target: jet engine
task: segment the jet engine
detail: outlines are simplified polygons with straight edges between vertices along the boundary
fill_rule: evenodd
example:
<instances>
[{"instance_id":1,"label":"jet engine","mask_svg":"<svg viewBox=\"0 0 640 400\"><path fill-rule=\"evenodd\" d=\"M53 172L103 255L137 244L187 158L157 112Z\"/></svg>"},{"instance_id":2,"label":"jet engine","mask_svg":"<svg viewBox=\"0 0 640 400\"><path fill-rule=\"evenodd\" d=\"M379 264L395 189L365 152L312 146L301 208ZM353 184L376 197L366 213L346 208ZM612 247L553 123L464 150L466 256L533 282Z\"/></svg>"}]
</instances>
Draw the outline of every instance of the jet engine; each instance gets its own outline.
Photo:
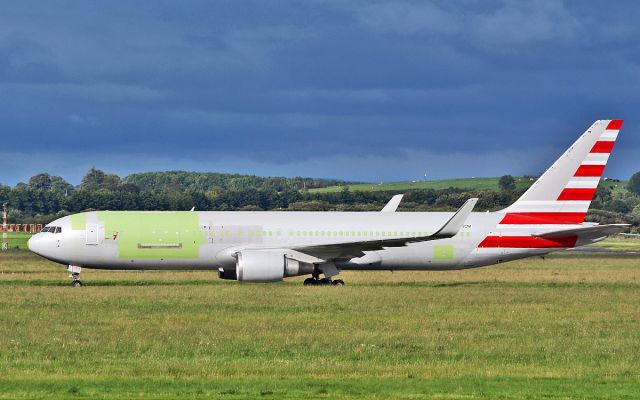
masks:
<instances>
[{"instance_id":1,"label":"jet engine","mask_svg":"<svg viewBox=\"0 0 640 400\"><path fill-rule=\"evenodd\" d=\"M243 250L236 254L237 259L236 266L236 280L244 282L273 282L282 281L284 277L311 274L314 270L314 264L300 261L287 256L286 250Z\"/></svg>"}]
</instances>

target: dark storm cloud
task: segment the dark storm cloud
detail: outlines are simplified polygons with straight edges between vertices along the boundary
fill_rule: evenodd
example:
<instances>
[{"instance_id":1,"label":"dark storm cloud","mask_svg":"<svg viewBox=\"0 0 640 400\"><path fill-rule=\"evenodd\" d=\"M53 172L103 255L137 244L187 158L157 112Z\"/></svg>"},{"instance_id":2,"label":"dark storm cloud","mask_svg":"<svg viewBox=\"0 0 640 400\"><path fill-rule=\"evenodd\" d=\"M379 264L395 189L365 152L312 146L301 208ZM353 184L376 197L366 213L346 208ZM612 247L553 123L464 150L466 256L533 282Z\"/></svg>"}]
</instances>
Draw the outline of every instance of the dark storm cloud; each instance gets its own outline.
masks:
<instances>
[{"instance_id":1,"label":"dark storm cloud","mask_svg":"<svg viewBox=\"0 0 640 400\"><path fill-rule=\"evenodd\" d=\"M640 140L634 137L640 55L636 23L640 9L635 2L569 2L553 1L311 2L191 1L27 2L5 2L0 16L0 112L3 134L1 183L14 183L42 170L58 173L76 182L91 164L121 174L150 169L193 169L370 180L412 179L428 170L432 177L537 173L567 146L596 118L628 119L607 174L626 177L640 168L633 155L640 149Z\"/></svg>"}]
</instances>

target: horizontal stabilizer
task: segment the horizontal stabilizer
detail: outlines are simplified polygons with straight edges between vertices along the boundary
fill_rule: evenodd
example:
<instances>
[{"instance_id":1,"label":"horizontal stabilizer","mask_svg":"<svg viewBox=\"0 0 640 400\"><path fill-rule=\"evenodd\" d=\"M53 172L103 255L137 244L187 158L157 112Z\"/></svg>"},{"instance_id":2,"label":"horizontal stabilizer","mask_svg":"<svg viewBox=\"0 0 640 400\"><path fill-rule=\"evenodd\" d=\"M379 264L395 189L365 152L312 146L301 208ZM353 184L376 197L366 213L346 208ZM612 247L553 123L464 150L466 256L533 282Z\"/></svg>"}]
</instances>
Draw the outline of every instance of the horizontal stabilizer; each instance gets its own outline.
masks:
<instances>
[{"instance_id":1,"label":"horizontal stabilizer","mask_svg":"<svg viewBox=\"0 0 640 400\"><path fill-rule=\"evenodd\" d=\"M585 241L601 239L611 235L618 234L626 229L631 225L627 224L613 224L609 225L594 225L571 229L561 230L534 235L536 237L547 239L557 239L569 237L577 237L579 241Z\"/></svg>"}]
</instances>

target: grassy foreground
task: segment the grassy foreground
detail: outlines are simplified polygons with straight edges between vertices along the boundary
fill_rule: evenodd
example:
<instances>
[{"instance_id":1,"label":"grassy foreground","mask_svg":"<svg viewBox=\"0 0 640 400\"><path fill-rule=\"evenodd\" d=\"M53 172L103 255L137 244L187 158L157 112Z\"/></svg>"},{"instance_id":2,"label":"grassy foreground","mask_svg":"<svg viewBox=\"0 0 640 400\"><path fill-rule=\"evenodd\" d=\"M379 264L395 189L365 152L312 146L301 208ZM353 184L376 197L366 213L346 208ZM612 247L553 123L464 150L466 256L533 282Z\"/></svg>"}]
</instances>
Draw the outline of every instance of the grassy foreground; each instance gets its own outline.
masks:
<instances>
[{"instance_id":1,"label":"grassy foreground","mask_svg":"<svg viewBox=\"0 0 640 400\"><path fill-rule=\"evenodd\" d=\"M303 287L299 279L268 285L218 281L213 272L116 272L83 270L83 288L69 287L64 268L22 251L0 254L0 398L266 398L320 398L557 399L635 399L640 393L640 260L637 255L560 255L511 263L496 267L455 272L414 272L408 273L346 272L346 287Z\"/></svg>"}]
</instances>

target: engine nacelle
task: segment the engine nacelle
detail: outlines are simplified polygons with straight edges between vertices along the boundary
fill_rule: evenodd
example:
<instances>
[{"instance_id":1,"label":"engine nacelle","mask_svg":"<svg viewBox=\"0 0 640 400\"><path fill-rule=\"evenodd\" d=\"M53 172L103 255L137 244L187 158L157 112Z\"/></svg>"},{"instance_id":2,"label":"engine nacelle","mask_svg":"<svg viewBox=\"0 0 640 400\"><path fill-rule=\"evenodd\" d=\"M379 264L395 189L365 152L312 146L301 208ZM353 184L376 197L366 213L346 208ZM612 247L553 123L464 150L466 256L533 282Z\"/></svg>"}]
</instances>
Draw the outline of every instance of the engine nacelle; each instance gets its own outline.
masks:
<instances>
[{"instance_id":1,"label":"engine nacelle","mask_svg":"<svg viewBox=\"0 0 640 400\"><path fill-rule=\"evenodd\" d=\"M284 252L247 250L237 253L236 274L238 281L251 282L273 282L282 281L285 275L286 262Z\"/></svg>"},{"instance_id":2,"label":"engine nacelle","mask_svg":"<svg viewBox=\"0 0 640 400\"><path fill-rule=\"evenodd\" d=\"M286 251L280 250L245 250L237 253L236 272L236 280L246 282L275 282L282 281L284 277L311 274L314 270L314 264L300 261L288 257Z\"/></svg>"},{"instance_id":3,"label":"engine nacelle","mask_svg":"<svg viewBox=\"0 0 640 400\"><path fill-rule=\"evenodd\" d=\"M220 279L227 280L237 280L237 278L236 269L229 269L225 270L224 268L219 268L218 272L218 276Z\"/></svg>"}]
</instances>

